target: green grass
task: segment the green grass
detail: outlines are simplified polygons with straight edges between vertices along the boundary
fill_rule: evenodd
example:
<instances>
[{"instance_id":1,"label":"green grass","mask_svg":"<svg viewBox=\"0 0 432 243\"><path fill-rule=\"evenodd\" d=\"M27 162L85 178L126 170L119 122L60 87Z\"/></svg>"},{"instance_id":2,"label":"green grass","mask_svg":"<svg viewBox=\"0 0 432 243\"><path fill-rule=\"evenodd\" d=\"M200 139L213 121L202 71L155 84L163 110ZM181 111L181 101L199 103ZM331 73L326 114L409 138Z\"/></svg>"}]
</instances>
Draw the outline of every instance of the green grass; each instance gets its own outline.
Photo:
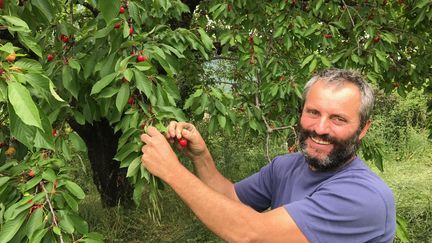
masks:
<instances>
[{"instance_id":1,"label":"green grass","mask_svg":"<svg viewBox=\"0 0 432 243\"><path fill-rule=\"evenodd\" d=\"M408 233L411 242L432 242L432 144L426 139L427 135L426 132L417 132L413 130L409 130L405 145L405 149L387 155L385 162L385 172L379 172L375 167L374 169L387 183L394 193L397 210L398 214L404 218L408 224Z\"/></svg>"}]
</instances>

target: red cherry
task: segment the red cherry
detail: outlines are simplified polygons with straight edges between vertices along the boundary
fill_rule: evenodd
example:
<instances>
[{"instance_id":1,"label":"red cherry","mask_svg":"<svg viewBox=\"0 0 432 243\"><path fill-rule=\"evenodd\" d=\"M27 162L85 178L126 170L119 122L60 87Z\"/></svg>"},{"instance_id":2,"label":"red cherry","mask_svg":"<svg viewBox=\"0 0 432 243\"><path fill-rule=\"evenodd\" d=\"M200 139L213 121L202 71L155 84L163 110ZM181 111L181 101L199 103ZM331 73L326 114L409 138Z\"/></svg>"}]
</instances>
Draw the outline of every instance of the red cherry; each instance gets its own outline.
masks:
<instances>
[{"instance_id":1,"label":"red cherry","mask_svg":"<svg viewBox=\"0 0 432 243\"><path fill-rule=\"evenodd\" d=\"M380 40L381 39L380 36L377 36L373 38L373 42L376 43L378 43Z\"/></svg>"},{"instance_id":2,"label":"red cherry","mask_svg":"<svg viewBox=\"0 0 432 243\"><path fill-rule=\"evenodd\" d=\"M119 29L121 26L121 22L119 22L115 24L114 27L115 29Z\"/></svg>"},{"instance_id":3,"label":"red cherry","mask_svg":"<svg viewBox=\"0 0 432 243\"><path fill-rule=\"evenodd\" d=\"M138 62L142 62L147 60L148 59L147 56L142 55L138 55L136 59Z\"/></svg>"},{"instance_id":4,"label":"red cherry","mask_svg":"<svg viewBox=\"0 0 432 243\"><path fill-rule=\"evenodd\" d=\"M54 59L54 55L52 54L48 54L47 57L47 61L52 61Z\"/></svg>"},{"instance_id":5,"label":"red cherry","mask_svg":"<svg viewBox=\"0 0 432 243\"><path fill-rule=\"evenodd\" d=\"M324 34L324 38L329 39L331 39L332 38L332 34L326 33L328 34Z\"/></svg>"},{"instance_id":6,"label":"red cherry","mask_svg":"<svg viewBox=\"0 0 432 243\"><path fill-rule=\"evenodd\" d=\"M135 102L135 98L132 96L130 97L129 98L127 102L128 104L132 106Z\"/></svg>"},{"instance_id":7,"label":"red cherry","mask_svg":"<svg viewBox=\"0 0 432 243\"><path fill-rule=\"evenodd\" d=\"M177 140L179 141L178 142L181 147L185 148L188 144L188 140L184 139L186 138L181 138Z\"/></svg>"},{"instance_id":8,"label":"red cherry","mask_svg":"<svg viewBox=\"0 0 432 243\"><path fill-rule=\"evenodd\" d=\"M124 14L125 13L125 9L122 5L119 10L120 15L121 14Z\"/></svg>"},{"instance_id":9,"label":"red cherry","mask_svg":"<svg viewBox=\"0 0 432 243\"><path fill-rule=\"evenodd\" d=\"M68 43L69 41L69 37L64 35L63 36L62 34L61 39L63 43Z\"/></svg>"},{"instance_id":10,"label":"red cherry","mask_svg":"<svg viewBox=\"0 0 432 243\"><path fill-rule=\"evenodd\" d=\"M129 35L133 35L133 33L134 31L132 26L130 26L129 31Z\"/></svg>"},{"instance_id":11,"label":"red cherry","mask_svg":"<svg viewBox=\"0 0 432 243\"><path fill-rule=\"evenodd\" d=\"M52 131L52 136L56 137L58 134L56 128L53 128Z\"/></svg>"},{"instance_id":12,"label":"red cherry","mask_svg":"<svg viewBox=\"0 0 432 243\"><path fill-rule=\"evenodd\" d=\"M28 176L33 177L35 176L35 172L32 170L30 170L27 174Z\"/></svg>"}]
</instances>

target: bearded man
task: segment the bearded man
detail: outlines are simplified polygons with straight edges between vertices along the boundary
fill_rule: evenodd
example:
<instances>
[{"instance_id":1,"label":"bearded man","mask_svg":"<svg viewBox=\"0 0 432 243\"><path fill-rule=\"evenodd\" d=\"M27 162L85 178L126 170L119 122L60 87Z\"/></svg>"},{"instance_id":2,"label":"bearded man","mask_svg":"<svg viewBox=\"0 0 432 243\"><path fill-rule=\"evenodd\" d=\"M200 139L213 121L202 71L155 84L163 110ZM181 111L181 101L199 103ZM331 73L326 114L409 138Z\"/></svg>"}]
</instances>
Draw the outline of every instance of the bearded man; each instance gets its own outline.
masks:
<instances>
[{"instance_id":1,"label":"bearded man","mask_svg":"<svg viewBox=\"0 0 432 243\"><path fill-rule=\"evenodd\" d=\"M204 141L196 128L191 123L171 122L165 136L151 126L141 138L144 143L142 161L143 165L153 174L166 182L192 210L203 223L218 236L230 242L392 242L395 234L396 216L393 194L389 188L356 154L362 140L371 124L370 119L374 102L373 89L356 71L330 69L317 74L308 81L304 88L302 113L298 127L300 152L277 157L255 174L236 183L231 182L220 174ZM196 175L187 170L179 161L169 143L181 138L190 141L184 151L194 164Z\"/></svg>"}]
</instances>

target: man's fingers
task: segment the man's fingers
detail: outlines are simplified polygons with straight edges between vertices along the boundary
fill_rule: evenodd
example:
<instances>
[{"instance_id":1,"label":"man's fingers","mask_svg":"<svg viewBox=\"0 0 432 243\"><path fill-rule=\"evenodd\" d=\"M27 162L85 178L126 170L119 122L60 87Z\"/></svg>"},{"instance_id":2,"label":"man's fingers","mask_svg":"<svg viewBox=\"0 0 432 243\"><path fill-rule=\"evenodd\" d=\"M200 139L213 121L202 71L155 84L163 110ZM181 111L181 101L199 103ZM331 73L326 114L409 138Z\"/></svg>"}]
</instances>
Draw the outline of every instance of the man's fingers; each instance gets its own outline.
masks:
<instances>
[{"instance_id":1,"label":"man's fingers","mask_svg":"<svg viewBox=\"0 0 432 243\"><path fill-rule=\"evenodd\" d=\"M167 138L174 138L176 135L175 128L176 130L177 122L175 121L171 121L168 126L167 132L166 134Z\"/></svg>"},{"instance_id":2,"label":"man's fingers","mask_svg":"<svg viewBox=\"0 0 432 243\"><path fill-rule=\"evenodd\" d=\"M151 137L147 134L142 134L140 137L141 141L147 144L149 142L150 138Z\"/></svg>"},{"instance_id":3,"label":"man's fingers","mask_svg":"<svg viewBox=\"0 0 432 243\"><path fill-rule=\"evenodd\" d=\"M155 136L161 135L161 134L155 127L151 126L149 126L147 130L147 134L152 137Z\"/></svg>"}]
</instances>

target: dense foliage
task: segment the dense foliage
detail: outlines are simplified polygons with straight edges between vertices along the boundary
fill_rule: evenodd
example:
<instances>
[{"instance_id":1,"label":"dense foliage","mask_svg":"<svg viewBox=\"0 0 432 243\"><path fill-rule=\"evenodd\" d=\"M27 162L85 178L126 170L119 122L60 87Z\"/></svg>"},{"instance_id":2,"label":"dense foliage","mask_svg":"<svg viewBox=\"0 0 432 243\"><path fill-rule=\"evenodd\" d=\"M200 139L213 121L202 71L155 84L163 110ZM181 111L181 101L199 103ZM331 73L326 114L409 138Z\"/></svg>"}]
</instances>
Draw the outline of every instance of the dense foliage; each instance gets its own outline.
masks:
<instances>
[{"instance_id":1,"label":"dense foliage","mask_svg":"<svg viewBox=\"0 0 432 243\"><path fill-rule=\"evenodd\" d=\"M150 124L163 129L167 120L208 119L210 133L221 130L231 133L234 127L264 135L270 141L273 134L284 137L294 137L302 86L311 73L325 67L357 68L378 87L388 92L394 89L403 96L416 87L429 93L432 86L430 82L431 48L430 27L432 16L432 4L429 0L415 1L295 1L279 0L260 2L248 0L216 0L212 1L186 0L68 0L9 0L0 2L0 56L1 160L0 175L0 242L29 240L35 242L100 240L101 236L89 232L87 224L78 215L78 204L85 194L72 179L68 165L70 161L80 159L78 152L88 153L94 175L94 181L105 205L129 204L130 196L137 205L146 188L153 208L149 214L158 219L158 181L141 166L139 134ZM205 67L219 65L218 60L228 60L234 69L223 79L202 77ZM373 142L366 143L366 156L379 156L380 150L374 149Z\"/></svg>"}]
</instances>

